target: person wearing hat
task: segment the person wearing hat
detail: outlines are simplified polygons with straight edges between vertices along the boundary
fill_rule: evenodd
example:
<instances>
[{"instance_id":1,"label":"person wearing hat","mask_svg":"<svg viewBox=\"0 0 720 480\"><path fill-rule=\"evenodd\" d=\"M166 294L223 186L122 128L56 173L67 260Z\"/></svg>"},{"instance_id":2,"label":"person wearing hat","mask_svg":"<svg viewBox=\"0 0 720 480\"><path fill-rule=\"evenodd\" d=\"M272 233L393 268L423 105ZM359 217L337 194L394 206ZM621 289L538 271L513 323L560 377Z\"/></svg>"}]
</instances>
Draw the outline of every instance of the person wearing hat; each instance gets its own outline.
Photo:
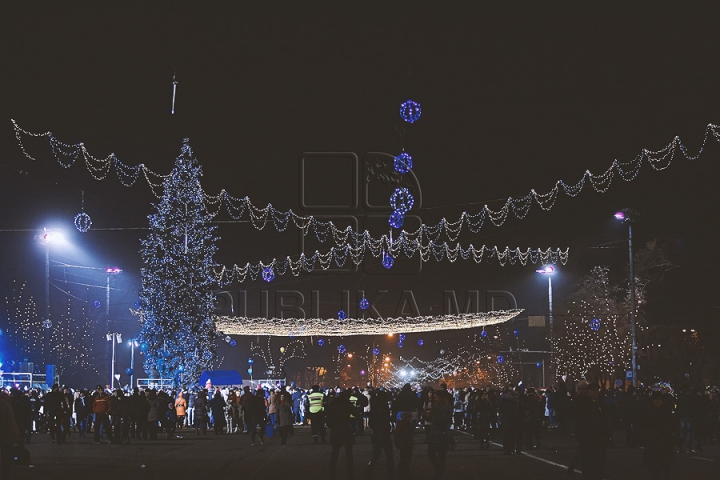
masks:
<instances>
[{"instance_id":1,"label":"person wearing hat","mask_svg":"<svg viewBox=\"0 0 720 480\"><path fill-rule=\"evenodd\" d=\"M92 410L95 416L94 430L95 430L94 444L100 444L100 437L102 432L106 433L109 444L112 440L112 434L109 419L109 415L111 411L111 399L106 393L102 385L96 385L96 393L92 405Z\"/></svg>"},{"instance_id":2,"label":"person wearing hat","mask_svg":"<svg viewBox=\"0 0 720 480\"><path fill-rule=\"evenodd\" d=\"M604 403L600 399L600 386L596 383L589 384L581 382L578 386L578 392L576 410L576 439L579 445L583 477L592 480L602 480L602 464L604 460L609 435L607 418L603 408Z\"/></svg>"}]
</instances>

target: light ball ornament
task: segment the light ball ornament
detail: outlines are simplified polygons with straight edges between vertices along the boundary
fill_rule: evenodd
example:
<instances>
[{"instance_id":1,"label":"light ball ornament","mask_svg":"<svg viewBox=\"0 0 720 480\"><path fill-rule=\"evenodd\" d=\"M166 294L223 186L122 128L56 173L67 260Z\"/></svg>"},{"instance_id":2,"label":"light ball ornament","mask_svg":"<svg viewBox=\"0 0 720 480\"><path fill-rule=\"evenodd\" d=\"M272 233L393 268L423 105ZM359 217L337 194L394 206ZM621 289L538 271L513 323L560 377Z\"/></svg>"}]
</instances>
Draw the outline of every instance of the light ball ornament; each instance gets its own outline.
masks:
<instances>
[{"instance_id":1,"label":"light ball ornament","mask_svg":"<svg viewBox=\"0 0 720 480\"><path fill-rule=\"evenodd\" d=\"M232 340L229 342L230 346L234 346L233 347L237 345L237 342L234 340Z\"/></svg>"},{"instance_id":2,"label":"light ball ornament","mask_svg":"<svg viewBox=\"0 0 720 480\"><path fill-rule=\"evenodd\" d=\"M391 227L397 229L401 228L404 222L404 214L397 211L393 211L388 218L388 222Z\"/></svg>"},{"instance_id":3,"label":"light ball ornament","mask_svg":"<svg viewBox=\"0 0 720 480\"><path fill-rule=\"evenodd\" d=\"M515 337L519 337L520 334L519 330L514 330L514 332L513 333Z\"/></svg>"},{"instance_id":4,"label":"light ball ornament","mask_svg":"<svg viewBox=\"0 0 720 480\"><path fill-rule=\"evenodd\" d=\"M536 365L537 368L542 368L543 364L542 362L537 362Z\"/></svg>"},{"instance_id":5,"label":"light ball ornament","mask_svg":"<svg viewBox=\"0 0 720 480\"><path fill-rule=\"evenodd\" d=\"M149 350L149 346L147 343L143 342L140 344L140 348L141 352L146 352Z\"/></svg>"},{"instance_id":6,"label":"light ball ornament","mask_svg":"<svg viewBox=\"0 0 720 480\"><path fill-rule=\"evenodd\" d=\"M598 331L601 327L601 321L597 318L593 318L590 323L590 326L593 331Z\"/></svg>"},{"instance_id":7,"label":"light ball ornament","mask_svg":"<svg viewBox=\"0 0 720 480\"><path fill-rule=\"evenodd\" d=\"M266 282L271 282L275 277L274 270L270 267L265 267L262 272L262 279Z\"/></svg>"},{"instance_id":8,"label":"light ball ornament","mask_svg":"<svg viewBox=\"0 0 720 480\"><path fill-rule=\"evenodd\" d=\"M497 358L497 362L500 364L504 363L505 359L504 358L502 355L498 355Z\"/></svg>"},{"instance_id":9,"label":"light ball ornament","mask_svg":"<svg viewBox=\"0 0 720 480\"><path fill-rule=\"evenodd\" d=\"M406 213L413 208L414 204L414 198L407 187L397 187L394 191L390 198L390 205L393 210L402 214Z\"/></svg>"},{"instance_id":10,"label":"light ball ornament","mask_svg":"<svg viewBox=\"0 0 720 480\"><path fill-rule=\"evenodd\" d=\"M347 318L347 314L344 310L340 310L337 315L339 320L344 320Z\"/></svg>"},{"instance_id":11,"label":"light ball ornament","mask_svg":"<svg viewBox=\"0 0 720 480\"><path fill-rule=\"evenodd\" d=\"M365 370L361 370L360 373L361 377L362 376L366 375L366 371Z\"/></svg>"},{"instance_id":12,"label":"light ball ornament","mask_svg":"<svg viewBox=\"0 0 720 480\"><path fill-rule=\"evenodd\" d=\"M285 347L280 347L280 352L284 354L285 352Z\"/></svg>"},{"instance_id":13,"label":"light ball ornament","mask_svg":"<svg viewBox=\"0 0 720 480\"><path fill-rule=\"evenodd\" d=\"M389 269L393 267L394 263L394 259L389 255L384 255L382 260L382 264L384 268Z\"/></svg>"},{"instance_id":14,"label":"light ball ornament","mask_svg":"<svg viewBox=\"0 0 720 480\"><path fill-rule=\"evenodd\" d=\"M97 300L96 299L93 303L93 306L97 309L99 309L101 307L101 303Z\"/></svg>"},{"instance_id":15,"label":"light ball ornament","mask_svg":"<svg viewBox=\"0 0 720 480\"><path fill-rule=\"evenodd\" d=\"M321 338L322 339L318 339L317 344L318 342L318 345L322 347L323 345L324 347L325 341L325 340Z\"/></svg>"},{"instance_id":16,"label":"light ball ornament","mask_svg":"<svg viewBox=\"0 0 720 480\"><path fill-rule=\"evenodd\" d=\"M374 356L377 356L381 353L380 352L379 348L375 347L376 348L373 348L372 352Z\"/></svg>"},{"instance_id":17,"label":"light ball ornament","mask_svg":"<svg viewBox=\"0 0 720 480\"><path fill-rule=\"evenodd\" d=\"M401 103L399 112L402 119L406 122L411 124L417 121L420 117L422 112L420 103L414 101L410 99L402 103Z\"/></svg>"},{"instance_id":18,"label":"light ball ornament","mask_svg":"<svg viewBox=\"0 0 720 480\"><path fill-rule=\"evenodd\" d=\"M47 319L45 319L42 323L42 324L45 329L49 329L52 327L52 323L51 320Z\"/></svg>"},{"instance_id":19,"label":"light ball ornament","mask_svg":"<svg viewBox=\"0 0 720 480\"><path fill-rule=\"evenodd\" d=\"M133 369L131 368L127 368L125 371L127 375L133 375Z\"/></svg>"},{"instance_id":20,"label":"light ball ornament","mask_svg":"<svg viewBox=\"0 0 720 480\"><path fill-rule=\"evenodd\" d=\"M92 223L90 216L84 212L82 212L77 214L74 218L74 224L77 230L82 233L86 233L91 227Z\"/></svg>"},{"instance_id":21,"label":"light ball ornament","mask_svg":"<svg viewBox=\"0 0 720 480\"><path fill-rule=\"evenodd\" d=\"M405 152L401 152L398 156L394 157L394 168L398 173L405 174L411 170L413 166L412 156Z\"/></svg>"},{"instance_id":22,"label":"light ball ornament","mask_svg":"<svg viewBox=\"0 0 720 480\"><path fill-rule=\"evenodd\" d=\"M231 339L231 337L229 336L227 336L223 339L228 343L230 343Z\"/></svg>"},{"instance_id":23,"label":"light ball ornament","mask_svg":"<svg viewBox=\"0 0 720 480\"><path fill-rule=\"evenodd\" d=\"M369 302L366 298L362 298L359 303L359 305L360 309L365 310L369 308Z\"/></svg>"},{"instance_id":24,"label":"light ball ornament","mask_svg":"<svg viewBox=\"0 0 720 480\"><path fill-rule=\"evenodd\" d=\"M340 354L344 354L346 351L346 347L342 344L338 346L338 351Z\"/></svg>"},{"instance_id":25,"label":"light ball ornament","mask_svg":"<svg viewBox=\"0 0 720 480\"><path fill-rule=\"evenodd\" d=\"M417 343L418 343L419 346L423 346L424 345L424 341L423 339L419 339Z\"/></svg>"},{"instance_id":26,"label":"light ball ornament","mask_svg":"<svg viewBox=\"0 0 720 480\"><path fill-rule=\"evenodd\" d=\"M481 333L481 337L486 338L487 338L488 334L489 333L485 330L482 330Z\"/></svg>"}]
</instances>

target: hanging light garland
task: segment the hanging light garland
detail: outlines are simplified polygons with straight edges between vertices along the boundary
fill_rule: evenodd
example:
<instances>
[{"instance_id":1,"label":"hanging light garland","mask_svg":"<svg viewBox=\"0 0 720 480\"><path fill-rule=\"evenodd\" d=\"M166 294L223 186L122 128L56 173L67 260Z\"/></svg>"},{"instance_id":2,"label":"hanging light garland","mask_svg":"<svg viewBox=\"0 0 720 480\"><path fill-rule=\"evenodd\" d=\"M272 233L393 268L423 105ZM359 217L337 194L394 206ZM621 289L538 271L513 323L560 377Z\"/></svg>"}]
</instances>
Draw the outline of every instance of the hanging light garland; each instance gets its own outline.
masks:
<instances>
[{"instance_id":1,"label":"hanging light garland","mask_svg":"<svg viewBox=\"0 0 720 480\"><path fill-rule=\"evenodd\" d=\"M444 218L432 226L422 224L415 232L405 232L408 237L418 237L423 236L437 240L443 233L452 241L457 240L464 225L473 233L477 233L488 219L495 226L503 225L511 213L518 219L524 219L535 202L544 212L552 209L561 193L573 198L580 194L588 183L598 193L608 192L616 172L624 181L634 181L645 162L658 172L670 167L678 149L687 160L696 160L704 151L709 136L720 142L720 126L709 123L705 130L701 147L696 155L691 155L678 135L663 148L653 151L644 148L633 160L623 163L616 160L601 174L593 174L588 169L576 183L567 183L562 180L556 181L553 188L545 193L539 193L534 189L522 197L508 197L503 206L495 210L486 205L477 213L462 212L457 220L449 221ZM217 196L203 192L208 210L212 207L216 209L215 214L223 207L231 218L238 220L248 217L255 228L262 231L267 225L273 225L277 231L284 231L291 223L306 235L312 231L320 242L325 242L329 235L339 246L361 237L368 233L354 232L350 227L340 230L330 221L321 221L312 216L301 216L291 210L281 211L269 204L262 209L253 205L248 197L233 197L223 188ZM62 167L70 169L81 157L94 180L104 180L113 170L123 186L131 187L142 174L157 199L162 196L162 182L167 176L153 172L143 164L132 166L124 164L112 153L104 158L98 158L89 153L83 143L67 144L59 141L51 132L35 133L24 130L12 119L16 138L24 156L31 160L37 160L27 152L22 137L47 137L55 158Z\"/></svg>"},{"instance_id":2,"label":"hanging light garland","mask_svg":"<svg viewBox=\"0 0 720 480\"><path fill-rule=\"evenodd\" d=\"M84 212L84 191L82 191L82 195L81 212L77 214L74 218L74 224L77 230L82 233L86 233L90 228L92 226L92 222L90 216Z\"/></svg>"},{"instance_id":3,"label":"hanging light garland","mask_svg":"<svg viewBox=\"0 0 720 480\"><path fill-rule=\"evenodd\" d=\"M400 331L408 333L428 332L433 331L474 328L503 323L519 315L523 310L516 309L505 311L495 311L486 313L409 317L363 318L348 318L341 320L334 318L253 318L229 316L216 316L215 321L218 331L225 335L272 336L288 336L292 335L307 336L320 336L385 335Z\"/></svg>"}]
</instances>

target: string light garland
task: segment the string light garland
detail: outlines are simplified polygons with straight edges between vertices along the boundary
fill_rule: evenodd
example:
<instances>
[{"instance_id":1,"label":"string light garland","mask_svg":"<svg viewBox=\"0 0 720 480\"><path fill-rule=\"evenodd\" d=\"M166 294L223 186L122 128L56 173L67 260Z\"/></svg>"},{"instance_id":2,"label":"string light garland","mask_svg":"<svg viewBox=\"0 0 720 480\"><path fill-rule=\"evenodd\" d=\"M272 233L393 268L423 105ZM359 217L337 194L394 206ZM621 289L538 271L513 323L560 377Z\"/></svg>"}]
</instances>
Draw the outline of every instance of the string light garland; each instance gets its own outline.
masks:
<instances>
[{"instance_id":1,"label":"string light garland","mask_svg":"<svg viewBox=\"0 0 720 480\"><path fill-rule=\"evenodd\" d=\"M292 333L301 336L321 336L385 335L400 332L413 333L474 328L503 323L519 315L523 310L516 309L504 311L496 311L484 313L409 317L361 318L348 318L342 321L335 318L279 318L219 316L215 317L215 323L219 332L226 335L269 336L288 336Z\"/></svg>"},{"instance_id":2,"label":"string light garland","mask_svg":"<svg viewBox=\"0 0 720 480\"><path fill-rule=\"evenodd\" d=\"M299 339L294 340L280 347L280 355L276 364L272 353L271 342L272 338L268 337L267 342L265 347L251 343L251 349L252 355L262 358L267 368L274 367L282 369L287 361L294 358L305 358L306 354L303 341ZM254 363L250 357L249 364L251 365Z\"/></svg>"},{"instance_id":3,"label":"string light garland","mask_svg":"<svg viewBox=\"0 0 720 480\"><path fill-rule=\"evenodd\" d=\"M535 202L544 212L552 209L561 193L573 198L579 195L588 183L597 193L604 193L608 191L616 174L625 181L635 181L644 162L657 171L665 170L670 166L678 150L688 160L696 160L702 155L710 135L720 143L720 126L709 123L705 130L702 144L697 154L691 155L678 135L664 147L657 150L644 149L633 159L624 163L616 160L602 173L594 174L587 169L576 183L568 183L562 180L556 181L552 189L544 193L539 193L534 189L521 197L508 197L500 209L491 209L487 204L477 213L462 212L456 221L448 221L445 217L433 226L422 224L415 232L405 232L409 238L428 238L436 240L443 234L451 241L456 241L464 226L475 234L489 221L496 226L503 225L511 213L518 219L524 219ZM234 197L223 188L217 196L204 193L206 208L214 208L213 216L223 208L234 221L249 218L251 224L259 231L272 224L277 231L285 231L291 223L306 236L312 231L320 242L325 242L330 235L338 246L353 242L369 233L365 232L354 232L350 226L340 230L330 221L321 221L312 216L301 216L291 210L281 211L269 204L263 208L253 205L248 197ZM162 197L162 182L167 176L153 172L143 164L132 166L123 163L112 153L104 158L98 158L89 153L83 143L67 144L59 141L51 132L35 133L22 129L15 120L11 120L19 147L26 159L37 160L26 151L22 136L34 138L46 137L57 161L63 168L71 168L81 157L94 180L104 180L111 172L115 173L122 185L129 187L135 184L142 174L156 198Z\"/></svg>"},{"instance_id":4,"label":"string light garland","mask_svg":"<svg viewBox=\"0 0 720 480\"><path fill-rule=\"evenodd\" d=\"M213 270L218 284L225 285L235 282L243 283L248 277L255 281L262 272L262 279L267 281L265 272L271 272L272 276L290 274L297 277L303 272L312 272L319 268L326 271L334 264L340 267L346 266L348 260L358 266L364 259L366 252L377 258L382 258L382 265L389 270L394 264L394 259L404 254L409 259L418 254L422 262L449 260L452 264L459 259L472 260L479 264L485 259L496 259L501 266L520 264L524 266L528 264L566 264L569 257L569 247L564 250L548 248L544 250L529 248L525 250L482 246L477 248L470 244L468 248L463 248L458 242L453 248L445 242L438 244L431 242L424 246L401 235L396 241L383 236L381 241L364 243L356 247L345 245L343 249L332 247L329 252L321 253L317 251L310 256L301 253L296 260L288 256L283 260L274 259L269 263L260 262L255 264L247 263L241 267L235 264L231 267L222 266Z\"/></svg>"}]
</instances>

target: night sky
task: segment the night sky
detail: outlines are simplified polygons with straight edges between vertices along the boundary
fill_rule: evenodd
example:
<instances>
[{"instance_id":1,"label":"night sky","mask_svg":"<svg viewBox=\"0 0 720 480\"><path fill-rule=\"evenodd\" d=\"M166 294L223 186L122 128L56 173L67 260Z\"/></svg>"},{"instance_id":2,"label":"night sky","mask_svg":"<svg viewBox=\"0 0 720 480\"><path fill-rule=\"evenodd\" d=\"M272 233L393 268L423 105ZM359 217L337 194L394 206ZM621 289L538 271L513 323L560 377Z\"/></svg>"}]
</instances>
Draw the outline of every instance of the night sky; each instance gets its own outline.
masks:
<instances>
[{"instance_id":1,"label":"night sky","mask_svg":"<svg viewBox=\"0 0 720 480\"><path fill-rule=\"evenodd\" d=\"M0 21L0 237L3 246L0 290L9 296L14 280L24 281L42 306L44 254L32 238L45 226L64 226L75 249L53 254L53 262L95 267L119 265L125 272L113 282L112 326L129 338L140 330L137 320L128 314L140 285L139 243L154 197L144 180L127 189L114 176L95 182L83 165L61 169L43 139L25 139L37 161L26 160L17 144L10 118L30 132L52 131L64 143L82 142L98 158L113 152L128 166L143 163L157 173L168 173L186 136L204 169L203 189L214 195L224 188L234 196L308 215L352 217L376 236L387 232L386 211L364 209L361 184L352 185L341 159L355 152L361 166L367 152L399 153L403 147L412 154L422 205L411 212L429 225L489 206L498 210L507 197L548 192L559 178L574 185L587 169L600 174L616 159L627 163L644 149L659 150L678 134L693 156L701 145L707 123L720 123L718 101L720 36L713 12L706 9L644 10L555 6L542 8L424 7L401 1L375 8L304 5L300 7L208 6L204 3L99 1L93 2L17 2L4 6ZM558 307L594 265L610 265L612 279L620 284L627 268L626 229L611 217L620 208L633 207L642 215L633 228L637 247L655 238L667 244L676 268L649 294L647 321L670 328L697 328L701 335L717 336L718 206L719 144L711 135L700 158L690 162L678 151L669 168L658 173L645 163L635 181L625 182L616 175L607 193L597 193L588 185L576 199L561 195L548 213L534 204L526 218L460 235L462 245L570 249L570 261L553 280ZM509 290L529 315L547 313L547 282L534 272L538 266L432 262L399 262L397 273L378 274L377 258L355 271L279 277L271 286L255 280L230 288L247 291L249 314L260 315L260 290L297 289L309 299L312 290L320 290L321 315L332 317L341 306L342 290L355 291L389 290L377 306L383 315L392 315L403 290L414 291L423 316L442 310L443 291ZM219 262L231 265L299 254L303 247L295 228L279 234L270 226L260 233L247 223L221 223ZM53 266L52 282L91 302L104 296L104 275ZM395 354L437 356L438 343L467 338L476 332L414 335L404 352L387 345ZM250 339L238 339L238 347L221 346L222 367L245 370ZM398 117L399 103L410 98L422 103L422 118L410 127ZM302 209L301 197L326 205L351 200L353 188L359 189L359 207ZM300 165L305 152L335 152L327 161L307 165L305 189L300 186ZM72 219L81 209L81 191L94 228L85 235L73 230ZM0 361L14 352L3 311ZM327 363L327 354L312 346L306 364ZM178 83L175 115L170 115L174 68ZM98 327L98 356L106 349L103 327ZM305 251L330 248L308 237ZM104 378L108 362L97 357L97 370ZM368 339L346 341L351 348L362 349ZM411 348L420 336L426 340L423 348ZM537 332L526 332L530 348Z\"/></svg>"}]
</instances>

